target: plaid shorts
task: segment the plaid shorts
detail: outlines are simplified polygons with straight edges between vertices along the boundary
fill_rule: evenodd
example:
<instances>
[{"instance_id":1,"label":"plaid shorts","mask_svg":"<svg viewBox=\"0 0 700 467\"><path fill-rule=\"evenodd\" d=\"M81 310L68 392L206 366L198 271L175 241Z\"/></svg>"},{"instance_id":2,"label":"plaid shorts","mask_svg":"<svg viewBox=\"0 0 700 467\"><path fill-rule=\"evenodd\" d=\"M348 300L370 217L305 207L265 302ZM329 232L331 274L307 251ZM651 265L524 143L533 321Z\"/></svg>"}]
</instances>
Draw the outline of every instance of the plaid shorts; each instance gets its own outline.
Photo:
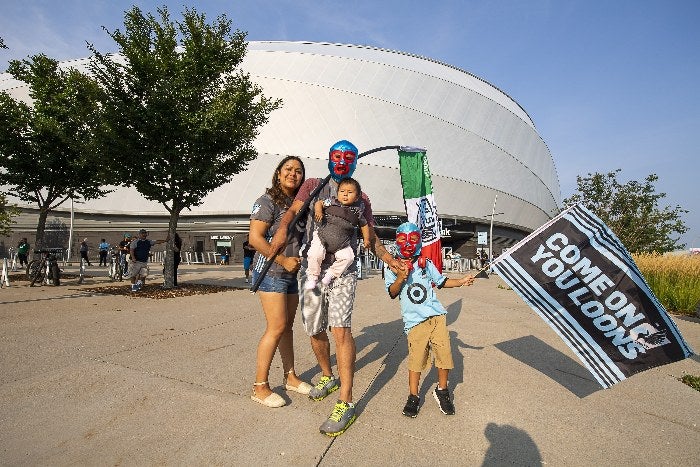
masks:
<instances>
[{"instance_id":1,"label":"plaid shorts","mask_svg":"<svg viewBox=\"0 0 700 467\"><path fill-rule=\"evenodd\" d=\"M311 291L299 286L301 307L302 322L306 333L310 336L316 335L330 327L350 328L357 281L356 273L350 273L335 279L327 287L320 285ZM306 268L304 267L299 275L301 285L306 281Z\"/></svg>"}]
</instances>

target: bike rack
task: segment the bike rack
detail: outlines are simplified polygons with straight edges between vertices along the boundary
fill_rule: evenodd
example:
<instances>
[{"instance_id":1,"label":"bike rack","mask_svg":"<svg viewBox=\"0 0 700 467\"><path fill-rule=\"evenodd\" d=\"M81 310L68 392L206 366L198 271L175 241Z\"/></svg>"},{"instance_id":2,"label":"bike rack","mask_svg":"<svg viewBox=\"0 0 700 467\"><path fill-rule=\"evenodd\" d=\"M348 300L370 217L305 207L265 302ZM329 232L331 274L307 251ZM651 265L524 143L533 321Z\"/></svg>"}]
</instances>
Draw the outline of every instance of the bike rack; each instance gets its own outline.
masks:
<instances>
[{"instance_id":1,"label":"bike rack","mask_svg":"<svg viewBox=\"0 0 700 467\"><path fill-rule=\"evenodd\" d=\"M0 287L8 287L10 286L8 269L8 262L7 258L4 258L3 261L2 271L2 275L0 277L1 281L0 283Z\"/></svg>"}]
</instances>

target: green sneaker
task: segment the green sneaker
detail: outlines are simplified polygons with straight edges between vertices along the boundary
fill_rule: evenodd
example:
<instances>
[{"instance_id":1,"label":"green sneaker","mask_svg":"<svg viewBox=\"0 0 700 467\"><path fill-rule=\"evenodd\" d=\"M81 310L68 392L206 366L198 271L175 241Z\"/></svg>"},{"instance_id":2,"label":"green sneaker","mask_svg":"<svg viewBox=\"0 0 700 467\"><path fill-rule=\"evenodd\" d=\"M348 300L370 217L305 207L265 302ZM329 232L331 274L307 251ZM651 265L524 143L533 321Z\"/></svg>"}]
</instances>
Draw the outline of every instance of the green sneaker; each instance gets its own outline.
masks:
<instances>
[{"instance_id":1,"label":"green sneaker","mask_svg":"<svg viewBox=\"0 0 700 467\"><path fill-rule=\"evenodd\" d=\"M332 376L322 376L316 385L310 390L309 394L309 398L318 401L322 400L326 397L331 393L335 391L340 388L340 383L339 379Z\"/></svg>"},{"instance_id":2,"label":"green sneaker","mask_svg":"<svg viewBox=\"0 0 700 467\"><path fill-rule=\"evenodd\" d=\"M326 435L333 437L340 435L353 423L356 417L354 404L338 400L334 407L333 411L328 419L320 426L320 432Z\"/></svg>"}]
</instances>

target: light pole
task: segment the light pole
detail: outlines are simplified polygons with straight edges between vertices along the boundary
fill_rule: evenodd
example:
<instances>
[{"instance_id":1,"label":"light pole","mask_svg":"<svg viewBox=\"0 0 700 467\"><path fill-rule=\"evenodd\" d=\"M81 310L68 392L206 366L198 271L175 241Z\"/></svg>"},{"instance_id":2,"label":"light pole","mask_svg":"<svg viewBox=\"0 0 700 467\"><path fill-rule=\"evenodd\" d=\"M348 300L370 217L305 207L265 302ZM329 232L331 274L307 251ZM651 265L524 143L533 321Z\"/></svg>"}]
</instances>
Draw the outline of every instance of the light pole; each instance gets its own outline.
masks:
<instances>
[{"instance_id":1,"label":"light pole","mask_svg":"<svg viewBox=\"0 0 700 467\"><path fill-rule=\"evenodd\" d=\"M489 273L492 273L493 249L493 218L497 215L504 214L503 212L495 213L495 209L497 200L498 193L495 196L491 214L483 217L490 217L489 243Z\"/></svg>"},{"instance_id":2,"label":"light pole","mask_svg":"<svg viewBox=\"0 0 700 467\"><path fill-rule=\"evenodd\" d=\"M73 236L74 218L74 201L72 196L71 198L71 204L70 219L69 240L68 249L66 257L66 262L70 262L71 257L72 241Z\"/></svg>"}]
</instances>

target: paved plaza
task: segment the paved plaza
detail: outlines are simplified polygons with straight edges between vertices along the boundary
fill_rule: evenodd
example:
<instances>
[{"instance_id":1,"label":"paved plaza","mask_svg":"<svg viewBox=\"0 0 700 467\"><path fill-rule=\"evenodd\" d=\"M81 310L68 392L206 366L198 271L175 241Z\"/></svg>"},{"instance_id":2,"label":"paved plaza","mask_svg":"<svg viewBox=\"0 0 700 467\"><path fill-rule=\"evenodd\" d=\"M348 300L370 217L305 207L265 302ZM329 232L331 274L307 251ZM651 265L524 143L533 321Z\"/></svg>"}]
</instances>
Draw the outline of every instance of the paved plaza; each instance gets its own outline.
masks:
<instances>
[{"instance_id":1,"label":"paved plaza","mask_svg":"<svg viewBox=\"0 0 700 467\"><path fill-rule=\"evenodd\" d=\"M608 389L602 389L559 337L497 276L477 280L473 287L439 290L438 295L447 309L456 366L449 377L457 411L455 416L443 416L431 394L437 378L434 369L422 380L420 414L413 420L401 414L407 395L407 347L397 301L390 300L377 273L359 282L353 324L358 353L354 391L359 417L345 433L334 440L317 431L336 401L331 397L317 403L283 388L280 356L275 357L270 377L271 386L289 402L284 408L270 409L250 401L257 342L265 324L258 298L245 289L241 266L182 265L179 282L229 286L224 292L164 299L94 293L87 289L111 285L104 268L93 267L82 285L68 278L59 286L30 287L19 280L0 292L0 465L523 465L698 465L700 454L700 393L677 380L685 373L700 375L700 360L697 356L638 374ZM304 380L315 382L320 372L298 318L295 324L296 371ZM700 319L673 317L686 341L696 352L700 347Z\"/></svg>"}]
</instances>

